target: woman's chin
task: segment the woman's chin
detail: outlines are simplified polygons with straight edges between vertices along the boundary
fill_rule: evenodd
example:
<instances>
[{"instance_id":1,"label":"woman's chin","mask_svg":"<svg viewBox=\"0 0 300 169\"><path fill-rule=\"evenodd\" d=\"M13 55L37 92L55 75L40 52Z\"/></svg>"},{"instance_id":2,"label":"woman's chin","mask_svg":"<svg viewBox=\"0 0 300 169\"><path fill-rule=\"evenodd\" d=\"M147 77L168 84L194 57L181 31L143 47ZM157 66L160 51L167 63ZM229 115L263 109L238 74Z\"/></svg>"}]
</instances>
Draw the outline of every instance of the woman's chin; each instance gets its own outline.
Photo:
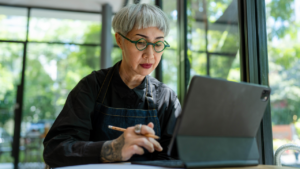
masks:
<instances>
[{"instance_id":1,"label":"woman's chin","mask_svg":"<svg viewBox=\"0 0 300 169\"><path fill-rule=\"evenodd\" d=\"M152 73L153 70L151 68L150 70L148 69L144 70L146 69L143 70L143 69L139 71L139 74L142 76L146 76Z\"/></svg>"}]
</instances>

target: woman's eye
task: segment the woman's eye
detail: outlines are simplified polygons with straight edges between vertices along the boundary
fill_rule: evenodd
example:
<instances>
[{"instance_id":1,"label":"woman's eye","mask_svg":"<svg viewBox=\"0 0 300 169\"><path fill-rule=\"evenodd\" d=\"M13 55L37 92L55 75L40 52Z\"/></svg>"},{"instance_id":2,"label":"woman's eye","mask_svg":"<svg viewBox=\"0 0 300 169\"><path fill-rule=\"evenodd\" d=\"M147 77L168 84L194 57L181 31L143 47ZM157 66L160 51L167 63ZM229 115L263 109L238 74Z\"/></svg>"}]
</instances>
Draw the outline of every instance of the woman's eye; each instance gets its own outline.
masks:
<instances>
[{"instance_id":1,"label":"woman's eye","mask_svg":"<svg viewBox=\"0 0 300 169\"><path fill-rule=\"evenodd\" d=\"M139 45L144 45L146 43L144 42L138 42Z\"/></svg>"}]
</instances>

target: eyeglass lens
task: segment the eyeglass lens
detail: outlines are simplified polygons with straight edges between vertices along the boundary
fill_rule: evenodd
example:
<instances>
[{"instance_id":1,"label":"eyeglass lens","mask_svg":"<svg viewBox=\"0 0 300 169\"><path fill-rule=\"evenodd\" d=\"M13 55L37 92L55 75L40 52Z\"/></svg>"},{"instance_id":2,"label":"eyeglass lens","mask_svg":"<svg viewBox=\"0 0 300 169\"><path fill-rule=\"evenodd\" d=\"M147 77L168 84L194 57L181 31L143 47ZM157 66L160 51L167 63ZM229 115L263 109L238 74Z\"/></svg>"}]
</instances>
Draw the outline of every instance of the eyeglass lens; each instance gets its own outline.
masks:
<instances>
[{"instance_id":1,"label":"eyeglass lens","mask_svg":"<svg viewBox=\"0 0 300 169\"><path fill-rule=\"evenodd\" d=\"M143 50L145 49L147 45L147 41L143 39L141 39L136 43L136 48L137 46L138 50ZM156 42L154 46L154 50L157 52L161 52L164 48L164 43L160 41L159 41L157 42Z\"/></svg>"}]
</instances>

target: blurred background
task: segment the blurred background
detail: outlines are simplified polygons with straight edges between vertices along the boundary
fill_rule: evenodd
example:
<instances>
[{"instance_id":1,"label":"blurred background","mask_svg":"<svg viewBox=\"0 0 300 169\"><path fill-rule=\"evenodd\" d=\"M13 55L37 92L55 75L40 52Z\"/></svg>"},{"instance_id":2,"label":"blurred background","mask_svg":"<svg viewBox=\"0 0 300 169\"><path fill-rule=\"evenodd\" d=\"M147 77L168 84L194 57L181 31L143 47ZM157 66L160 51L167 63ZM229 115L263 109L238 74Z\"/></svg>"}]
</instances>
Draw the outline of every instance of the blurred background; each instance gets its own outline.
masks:
<instances>
[{"instance_id":1,"label":"blurred background","mask_svg":"<svg viewBox=\"0 0 300 169\"><path fill-rule=\"evenodd\" d=\"M91 0L86 2L77 0L54 0L50 1L40 0L0 0L0 169L15 168L14 162L20 168L44 168L42 153L43 149L42 142L49 129L60 112L66 100L68 94L81 79L93 71L101 69L105 58L111 62L105 66L111 66L122 59L122 54L114 39L114 33L112 29L102 33L103 21L111 21L114 15L124 6L135 3L146 3L159 6L167 15L170 21L171 27L170 33L165 40L172 46L164 52L161 64L156 71L151 74L173 89L180 96L185 94L179 86L183 77L187 82L187 86L193 75L208 75L215 78L221 78L237 82L241 82L240 49L241 38L240 37L238 0L185 0L186 7L184 11L187 18L185 35L187 42L187 66L189 70L186 76L182 77L179 71L183 63L179 59L177 50L180 46L180 36L183 32L178 32L179 12L179 1L171 0L116 0L112 3L108 0ZM294 143L299 144L300 124L300 66L300 4L299 0L265 0L266 22L269 68L269 83L272 90L271 99L271 113L273 136L273 150L286 143ZM296 166L300 163L297 152L288 150L281 156L282 164ZM111 8L111 14L104 13L102 8L107 3ZM19 140L18 149L13 151L13 138ZM111 52L101 54L101 48L105 48L111 46ZM104 39L108 39L105 43Z\"/></svg>"}]
</instances>

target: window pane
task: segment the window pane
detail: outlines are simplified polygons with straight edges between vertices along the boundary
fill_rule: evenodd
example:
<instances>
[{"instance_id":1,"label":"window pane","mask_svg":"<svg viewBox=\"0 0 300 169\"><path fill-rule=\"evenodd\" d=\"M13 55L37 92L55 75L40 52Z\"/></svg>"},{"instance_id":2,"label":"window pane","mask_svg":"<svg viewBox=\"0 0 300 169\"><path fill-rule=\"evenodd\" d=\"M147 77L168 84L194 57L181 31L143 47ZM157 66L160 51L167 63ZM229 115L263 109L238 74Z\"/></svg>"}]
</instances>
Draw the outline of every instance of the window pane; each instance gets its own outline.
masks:
<instances>
[{"instance_id":1,"label":"window pane","mask_svg":"<svg viewBox=\"0 0 300 169\"><path fill-rule=\"evenodd\" d=\"M191 79L194 74L203 75L208 75L212 77L223 78L229 80L240 81L240 66L238 61L237 63L238 58L236 58L239 47L239 39L238 16L237 0L188 0L187 4L188 26L188 32L187 36L188 42L188 57L190 61L191 71Z\"/></svg>"},{"instance_id":2,"label":"window pane","mask_svg":"<svg viewBox=\"0 0 300 169\"><path fill-rule=\"evenodd\" d=\"M164 51L163 58L161 62L162 62L163 70L163 83L165 84L177 93L177 79L178 81L177 74L177 61L176 50L173 49L169 49Z\"/></svg>"},{"instance_id":3,"label":"window pane","mask_svg":"<svg viewBox=\"0 0 300 169\"><path fill-rule=\"evenodd\" d=\"M91 43L100 44L101 35L101 14L92 14L77 12L56 11L50 10L32 9L31 14L30 22L29 41L45 41L58 42L81 43Z\"/></svg>"},{"instance_id":4,"label":"window pane","mask_svg":"<svg viewBox=\"0 0 300 169\"><path fill-rule=\"evenodd\" d=\"M177 93L177 85L178 65L178 58L176 50L177 48L177 1L170 1L164 0L163 3L163 10L166 14L170 22L170 31L168 35L165 39L170 45L170 48L166 48L164 51L163 56L161 62L162 62L163 76L163 82L167 85Z\"/></svg>"},{"instance_id":5,"label":"window pane","mask_svg":"<svg viewBox=\"0 0 300 169\"><path fill-rule=\"evenodd\" d=\"M113 65L120 61L121 59L122 61L122 50L120 48L116 47L115 46L112 50L112 57Z\"/></svg>"},{"instance_id":6,"label":"window pane","mask_svg":"<svg viewBox=\"0 0 300 169\"><path fill-rule=\"evenodd\" d=\"M212 30L208 31L209 40L208 51L211 52L215 52L226 53L235 54L239 48L239 36L238 31L239 33L238 26L239 25L230 25L228 26L227 26L226 30Z\"/></svg>"},{"instance_id":7,"label":"window pane","mask_svg":"<svg viewBox=\"0 0 300 169\"><path fill-rule=\"evenodd\" d=\"M240 81L239 56L240 55L232 56L213 55L210 55L210 73L211 77L221 78L226 79L232 81Z\"/></svg>"},{"instance_id":8,"label":"window pane","mask_svg":"<svg viewBox=\"0 0 300 169\"><path fill-rule=\"evenodd\" d=\"M272 119L273 141L274 152L281 146L287 143L294 143L298 145L300 144L299 138L300 130L300 119L299 121L300 113L300 66L299 68L300 60L300 2L292 0L266 0L266 14L267 24L268 46L269 74L269 82L272 90L271 97L271 111ZM298 156L299 153L291 150L286 150L281 157L281 163L284 165L289 165L300 168Z\"/></svg>"},{"instance_id":9,"label":"window pane","mask_svg":"<svg viewBox=\"0 0 300 169\"><path fill-rule=\"evenodd\" d=\"M190 64L191 62L190 67L191 65L190 76L193 77L195 75L206 75L206 68L207 70L206 65L207 61L206 54L202 52L192 52L190 59Z\"/></svg>"},{"instance_id":10,"label":"window pane","mask_svg":"<svg viewBox=\"0 0 300 169\"><path fill-rule=\"evenodd\" d=\"M22 8L8 7L0 6L0 39L3 40L20 40L25 41L26 39L27 18L27 10L26 8Z\"/></svg>"},{"instance_id":11,"label":"window pane","mask_svg":"<svg viewBox=\"0 0 300 169\"><path fill-rule=\"evenodd\" d=\"M39 44L29 43L26 63L24 99L23 116L23 124L27 127L23 130L25 142L25 148L38 143L26 142L29 138L30 140L34 139L43 138L45 134L59 113L60 113L69 93L81 79L89 74L94 70L99 70L100 66L100 47L92 47L71 45ZM35 151L37 152L29 158L24 158L20 157L20 162L44 162L39 158L42 154L42 150L43 146L39 146ZM26 153L23 157L27 157Z\"/></svg>"},{"instance_id":12,"label":"window pane","mask_svg":"<svg viewBox=\"0 0 300 169\"><path fill-rule=\"evenodd\" d=\"M139 0L141 4L142 3L143 3L155 5L155 0ZM135 3L133 2L137 0L128 0L128 5L133 4Z\"/></svg>"},{"instance_id":13,"label":"window pane","mask_svg":"<svg viewBox=\"0 0 300 169\"><path fill-rule=\"evenodd\" d=\"M14 127L14 109L16 101L17 87L20 83L21 79L22 64L23 48L23 44L9 43L0 43L0 103L0 149L1 153L0 157L0 165L2 165L1 163L12 163L10 164L6 164L12 167L13 159L11 156L12 144L13 133Z\"/></svg>"}]
</instances>

